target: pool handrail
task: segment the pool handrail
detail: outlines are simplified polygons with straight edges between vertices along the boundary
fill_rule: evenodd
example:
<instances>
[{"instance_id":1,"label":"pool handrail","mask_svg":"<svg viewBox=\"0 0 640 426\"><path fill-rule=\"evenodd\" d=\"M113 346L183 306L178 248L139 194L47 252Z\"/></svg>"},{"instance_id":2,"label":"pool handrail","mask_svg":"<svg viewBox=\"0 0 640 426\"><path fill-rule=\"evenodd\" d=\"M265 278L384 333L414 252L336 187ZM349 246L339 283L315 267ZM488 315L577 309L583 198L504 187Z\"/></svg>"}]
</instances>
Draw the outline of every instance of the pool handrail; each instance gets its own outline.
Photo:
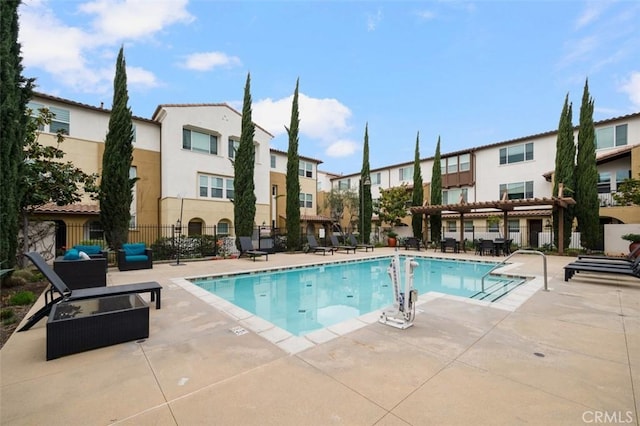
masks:
<instances>
[{"instance_id":1,"label":"pool handrail","mask_svg":"<svg viewBox=\"0 0 640 426\"><path fill-rule=\"evenodd\" d=\"M547 270L547 259L545 254L540 251L536 250L519 249L512 253L504 259L499 263L492 267L488 272L483 275L481 282L481 291L484 292L485 288L484 279L496 269L502 266L512 257L517 254L537 254L543 257L543 262L544 286L544 291L549 291L548 287Z\"/></svg>"}]
</instances>

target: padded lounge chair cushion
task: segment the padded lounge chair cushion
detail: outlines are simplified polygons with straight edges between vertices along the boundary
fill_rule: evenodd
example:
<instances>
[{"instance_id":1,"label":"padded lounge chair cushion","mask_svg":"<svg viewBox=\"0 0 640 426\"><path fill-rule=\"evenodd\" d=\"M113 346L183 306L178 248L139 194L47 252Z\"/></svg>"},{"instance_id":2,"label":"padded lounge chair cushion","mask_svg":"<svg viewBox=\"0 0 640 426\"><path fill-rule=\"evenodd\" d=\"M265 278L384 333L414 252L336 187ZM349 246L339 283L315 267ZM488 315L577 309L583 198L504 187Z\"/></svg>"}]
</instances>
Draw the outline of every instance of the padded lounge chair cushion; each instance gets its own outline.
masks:
<instances>
[{"instance_id":1,"label":"padded lounge chair cushion","mask_svg":"<svg viewBox=\"0 0 640 426\"><path fill-rule=\"evenodd\" d=\"M126 257L126 261L129 262L144 262L148 261L148 256L147 256L143 254L141 255L127 255Z\"/></svg>"},{"instance_id":2,"label":"padded lounge chair cushion","mask_svg":"<svg viewBox=\"0 0 640 426\"><path fill-rule=\"evenodd\" d=\"M69 249L65 254L63 258L65 259L63 260L79 260L80 258L79 251L76 249Z\"/></svg>"},{"instance_id":3,"label":"padded lounge chair cushion","mask_svg":"<svg viewBox=\"0 0 640 426\"><path fill-rule=\"evenodd\" d=\"M125 243L122 246L128 261L130 256L137 256L141 255L145 257L141 260L147 260L145 253L146 245L143 243Z\"/></svg>"},{"instance_id":4,"label":"padded lounge chair cushion","mask_svg":"<svg viewBox=\"0 0 640 426\"><path fill-rule=\"evenodd\" d=\"M79 252L81 251L89 255L97 255L102 253L102 248L98 245L76 245L72 247Z\"/></svg>"}]
</instances>

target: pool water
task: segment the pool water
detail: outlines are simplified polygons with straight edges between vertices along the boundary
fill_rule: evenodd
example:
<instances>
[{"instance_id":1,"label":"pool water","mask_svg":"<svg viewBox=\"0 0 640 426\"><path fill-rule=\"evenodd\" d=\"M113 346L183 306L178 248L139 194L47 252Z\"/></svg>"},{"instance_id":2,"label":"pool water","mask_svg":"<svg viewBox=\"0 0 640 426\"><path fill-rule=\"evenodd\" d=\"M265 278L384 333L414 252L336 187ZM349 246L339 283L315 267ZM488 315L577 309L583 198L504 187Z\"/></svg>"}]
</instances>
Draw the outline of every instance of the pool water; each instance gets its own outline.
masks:
<instances>
[{"instance_id":1,"label":"pool water","mask_svg":"<svg viewBox=\"0 0 640 426\"><path fill-rule=\"evenodd\" d=\"M342 262L316 266L255 273L248 273L216 278L201 278L190 280L196 285L296 335L302 335L388 306L393 303L392 283L386 271L392 257L383 257L373 259ZM485 292L480 291L482 278L495 264L491 263L448 260L417 257L413 259L420 265L414 270L414 286L421 295L431 291L481 300L496 301L525 280L492 276L485 278ZM404 259L401 255L401 271L404 270ZM402 272L401 286L404 286L404 273Z\"/></svg>"}]
</instances>

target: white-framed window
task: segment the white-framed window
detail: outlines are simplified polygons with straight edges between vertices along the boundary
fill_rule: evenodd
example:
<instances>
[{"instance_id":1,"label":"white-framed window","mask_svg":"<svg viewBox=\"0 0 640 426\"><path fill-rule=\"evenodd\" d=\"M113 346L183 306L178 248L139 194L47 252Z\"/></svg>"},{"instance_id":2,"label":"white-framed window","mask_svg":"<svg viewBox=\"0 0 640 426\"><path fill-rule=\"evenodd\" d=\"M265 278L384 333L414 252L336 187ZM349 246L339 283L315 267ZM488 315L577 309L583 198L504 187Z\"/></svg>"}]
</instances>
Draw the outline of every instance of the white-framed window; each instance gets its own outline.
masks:
<instances>
[{"instance_id":1,"label":"white-framed window","mask_svg":"<svg viewBox=\"0 0 640 426\"><path fill-rule=\"evenodd\" d=\"M458 171L458 156L453 156L455 157L451 157L447 158L447 166L446 173L452 173L450 174L457 173Z\"/></svg>"},{"instance_id":2,"label":"white-framed window","mask_svg":"<svg viewBox=\"0 0 640 426\"><path fill-rule=\"evenodd\" d=\"M604 127L596 129L596 149L603 149L627 145L628 133L628 124L623 124L621 125Z\"/></svg>"},{"instance_id":3,"label":"white-framed window","mask_svg":"<svg viewBox=\"0 0 640 426\"><path fill-rule=\"evenodd\" d=\"M517 182L505 184L500 184L499 191L499 198L501 199L506 190L507 193L507 199L511 200L516 199L526 199L533 198L533 181L527 181L525 182Z\"/></svg>"},{"instance_id":4,"label":"white-framed window","mask_svg":"<svg viewBox=\"0 0 640 426\"><path fill-rule=\"evenodd\" d=\"M491 220L487 220L487 228L488 232L499 232L499 223L496 221Z\"/></svg>"},{"instance_id":5,"label":"white-framed window","mask_svg":"<svg viewBox=\"0 0 640 426\"><path fill-rule=\"evenodd\" d=\"M600 193L610 193L611 191L611 173L609 172L600 172L598 175L597 192Z\"/></svg>"},{"instance_id":6,"label":"white-framed window","mask_svg":"<svg viewBox=\"0 0 640 426\"><path fill-rule=\"evenodd\" d=\"M453 220L449 220L446 222L447 226L447 231L450 232L456 232L457 230L457 221Z\"/></svg>"},{"instance_id":7,"label":"white-framed window","mask_svg":"<svg viewBox=\"0 0 640 426\"><path fill-rule=\"evenodd\" d=\"M509 147L501 148L499 151L499 157L501 165L533 160L534 158L534 149L533 142L529 142L529 143L510 146Z\"/></svg>"},{"instance_id":8,"label":"white-framed window","mask_svg":"<svg viewBox=\"0 0 640 426\"><path fill-rule=\"evenodd\" d=\"M473 220L465 220L463 225L464 227L464 231L467 232L473 232L474 230L474 224Z\"/></svg>"},{"instance_id":9,"label":"white-framed window","mask_svg":"<svg viewBox=\"0 0 640 426\"><path fill-rule=\"evenodd\" d=\"M380 172L370 173L371 184L374 185L380 185L381 183L381 174Z\"/></svg>"},{"instance_id":10,"label":"white-framed window","mask_svg":"<svg viewBox=\"0 0 640 426\"><path fill-rule=\"evenodd\" d=\"M206 133L187 128L183 128L183 134L182 149L211 154L218 154L218 136L213 134Z\"/></svg>"},{"instance_id":11,"label":"white-framed window","mask_svg":"<svg viewBox=\"0 0 640 426\"><path fill-rule=\"evenodd\" d=\"M271 169L276 168L276 155L272 154L270 156L270 167L273 168Z\"/></svg>"},{"instance_id":12,"label":"white-framed window","mask_svg":"<svg viewBox=\"0 0 640 426\"><path fill-rule=\"evenodd\" d=\"M460 200L460 197L462 197L463 201L466 202L468 201L467 196L468 198L468 188L458 188L456 189L442 190L442 204L458 204Z\"/></svg>"},{"instance_id":13,"label":"white-framed window","mask_svg":"<svg viewBox=\"0 0 640 426\"><path fill-rule=\"evenodd\" d=\"M239 147L240 143L239 139L232 138L228 138L228 158L233 159L235 158L237 151Z\"/></svg>"},{"instance_id":14,"label":"white-framed window","mask_svg":"<svg viewBox=\"0 0 640 426\"><path fill-rule=\"evenodd\" d=\"M342 179L338 181L338 189L341 190L346 190L350 189L350 178L346 178L348 179Z\"/></svg>"},{"instance_id":15,"label":"white-framed window","mask_svg":"<svg viewBox=\"0 0 640 426\"><path fill-rule=\"evenodd\" d=\"M313 163L301 160L299 162L299 176L311 178L313 177Z\"/></svg>"},{"instance_id":16,"label":"white-framed window","mask_svg":"<svg viewBox=\"0 0 640 426\"><path fill-rule=\"evenodd\" d=\"M137 127L135 123L133 123L132 126L132 142L135 143L137 138Z\"/></svg>"},{"instance_id":17,"label":"white-framed window","mask_svg":"<svg viewBox=\"0 0 640 426\"><path fill-rule=\"evenodd\" d=\"M300 207L303 208L312 208L313 206L313 196L312 194L300 193L299 195Z\"/></svg>"},{"instance_id":18,"label":"white-framed window","mask_svg":"<svg viewBox=\"0 0 640 426\"><path fill-rule=\"evenodd\" d=\"M50 123L45 126L39 126L38 130L51 133L56 133L59 131L66 135L70 135L70 111L59 107L49 106L34 102L28 102L27 108L31 109L31 117L38 117L41 109L46 108L52 113L52 118Z\"/></svg>"},{"instance_id":19,"label":"white-framed window","mask_svg":"<svg viewBox=\"0 0 640 426\"><path fill-rule=\"evenodd\" d=\"M461 172L470 170L470 155L468 152L467 154L463 154L459 156L459 171Z\"/></svg>"},{"instance_id":20,"label":"white-framed window","mask_svg":"<svg viewBox=\"0 0 640 426\"><path fill-rule=\"evenodd\" d=\"M233 178L221 176L198 174L199 190L199 196L203 198L230 199L234 199L234 183Z\"/></svg>"},{"instance_id":21,"label":"white-framed window","mask_svg":"<svg viewBox=\"0 0 640 426\"><path fill-rule=\"evenodd\" d=\"M399 169L399 180L402 181L409 181L413 180L414 167L412 166L407 166L409 167L404 167Z\"/></svg>"},{"instance_id":22,"label":"white-framed window","mask_svg":"<svg viewBox=\"0 0 640 426\"><path fill-rule=\"evenodd\" d=\"M509 233L516 233L520 232L520 220L518 219L509 219L507 223Z\"/></svg>"},{"instance_id":23,"label":"white-framed window","mask_svg":"<svg viewBox=\"0 0 640 426\"><path fill-rule=\"evenodd\" d=\"M631 178L631 172L630 168L625 170L617 170L616 173L616 188L618 188L623 181L627 179Z\"/></svg>"},{"instance_id":24,"label":"white-framed window","mask_svg":"<svg viewBox=\"0 0 640 426\"><path fill-rule=\"evenodd\" d=\"M87 223L88 233L88 240L104 240L104 231L100 221L98 220L94 220Z\"/></svg>"},{"instance_id":25,"label":"white-framed window","mask_svg":"<svg viewBox=\"0 0 640 426\"><path fill-rule=\"evenodd\" d=\"M216 227L216 231L219 237L220 236L226 236L230 235L230 223L228 220L224 219L218 222Z\"/></svg>"},{"instance_id":26,"label":"white-framed window","mask_svg":"<svg viewBox=\"0 0 640 426\"><path fill-rule=\"evenodd\" d=\"M130 219L129 228L134 230L137 226L137 181L132 188L132 201L130 207ZM137 169L135 166L131 166L129 172L129 179L133 179L137 178Z\"/></svg>"}]
</instances>

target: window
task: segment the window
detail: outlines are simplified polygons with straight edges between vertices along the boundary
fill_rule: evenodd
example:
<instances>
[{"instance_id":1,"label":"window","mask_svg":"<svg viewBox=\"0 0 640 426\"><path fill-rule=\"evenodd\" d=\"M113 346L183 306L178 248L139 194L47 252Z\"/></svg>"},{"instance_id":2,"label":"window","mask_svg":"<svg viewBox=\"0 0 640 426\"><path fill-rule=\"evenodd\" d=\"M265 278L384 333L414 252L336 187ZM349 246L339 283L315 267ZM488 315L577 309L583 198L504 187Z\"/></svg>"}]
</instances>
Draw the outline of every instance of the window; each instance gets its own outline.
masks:
<instances>
[{"instance_id":1,"label":"window","mask_svg":"<svg viewBox=\"0 0 640 426\"><path fill-rule=\"evenodd\" d=\"M234 199L234 180L231 178L199 174L198 178L199 182L199 196L202 197L222 199Z\"/></svg>"},{"instance_id":2,"label":"window","mask_svg":"<svg viewBox=\"0 0 640 426\"><path fill-rule=\"evenodd\" d=\"M137 128L136 124L132 124L132 142L135 143L137 138Z\"/></svg>"},{"instance_id":3,"label":"window","mask_svg":"<svg viewBox=\"0 0 640 426\"><path fill-rule=\"evenodd\" d=\"M516 233L520 232L520 223L519 219L509 219L507 224L509 233L515 232Z\"/></svg>"},{"instance_id":4,"label":"window","mask_svg":"<svg viewBox=\"0 0 640 426\"><path fill-rule=\"evenodd\" d=\"M240 143L239 140L230 138L228 140L228 158L234 159Z\"/></svg>"},{"instance_id":5,"label":"window","mask_svg":"<svg viewBox=\"0 0 640 426\"><path fill-rule=\"evenodd\" d=\"M447 169L446 173L457 173L458 169L458 158L456 157L451 157L447 159Z\"/></svg>"},{"instance_id":6,"label":"window","mask_svg":"<svg viewBox=\"0 0 640 426\"><path fill-rule=\"evenodd\" d=\"M230 225L229 221L225 220L222 220L218 222L216 231L219 237L220 236L225 236L230 234L229 229L230 229Z\"/></svg>"},{"instance_id":7,"label":"window","mask_svg":"<svg viewBox=\"0 0 640 426\"><path fill-rule=\"evenodd\" d=\"M533 160L534 156L533 147L533 143L532 142L524 144L517 145L501 148L499 152L500 160L500 164L510 164L520 162Z\"/></svg>"},{"instance_id":8,"label":"window","mask_svg":"<svg viewBox=\"0 0 640 426\"><path fill-rule=\"evenodd\" d=\"M313 195L311 194L300 193L299 199L300 201L300 207L303 208L312 208L313 206Z\"/></svg>"},{"instance_id":9,"label":"window","mask_svg":"<svg viewBox=\"0 0 640 426\"><path fill-rule=\"evenodd\" d=\"M598 193L610 193L611 191L611 173L609 172L602 172L598 174L598 180L597 187Z\"/></svg>"},{"instance_id":10,"label":"window","mask_svg":"<svg viewBox=\"0 0 640 426\"><path fill-rule=\"evenodd\" d=\"M450 232L456 232L457 228L457 221L447 221L447 231Z\"/></svg>"},{"instance_id":11,"label":"window","mask_svg":"<svg viewBox=\"0 0 640 426\"><path fill-rule=\"evenodd\" d=\"M511 200L516 199L524 199L533 198L533 181L528 181L524 182L518 182L506 184L500 184L499 195L499 199L502 199L503 194L506 192L507 194L507 199Z\"/></svg>"},{"instance_id":12,"label":"window","mask_svg":"<svg viewBox=\"0 0 640 426\"><path fill-rule=\"evenodd\" d=\"M182 145L183 149L211 154L217 154L218 150L218 137L214 135L208 134L185 128L183 128L183 143Z\"/></svg>"},{"instance_id":13,"label":"window","mask_svg":"<svg viewBox=\"0 0 640 426\"><path fill-rule=\"evenodd\" d=\"M627 137L628 127L626 123L622 125L614 126L596 129L596 149L601 149L627 145Z\"/></svg>"},{"instance_id":14,"label":"window","mask_svg":"<svg viewBox=\"0 0 640 426\"><path fill-rule=\"evenodd\" d=\"M103 240L104 238L104 232L102 226L100 222L96 220L97 221L92 221L88 223L88 239L91 240Z\"/></svg>"},{"instance_id":15,"label":"window","mask_svg":"<svg viewBox=\"0 0 640 426\"><path fill-rule=\"evenodd\" d=\"M487 223L487 228L488 232L499 232L499 221L495 220L489 220L488 218Z\"/></svg>"},{"instance_id":16,"label":"window","mask_svg":"<svg viewBox=\"0 0 640 426\"><path fill-rule=\"evenodd\" d=\"M190 220L188 223L188 236L197 236L202 235L203 222L198 219L194 219L196 220Z\"/></svg>"},{"instance_id":17,"label":"window","mask_svg":"<svg viewBox=\"0 0 640 426\"><path fill-rule=\"evenodd\" d=\"M37 118L40 114L40 109L48 109L52 116L51 122L48 125L48 129L43 125L38 126L38 130L43 131L47 131L51 133L56 133L60 131L62 133L68 135L70 134L70 110L52 106L47 106L39 103L29 102L27 108L31 109L31 117Z\"/></svg>"},{"instance_id":18,"label":"window","mask_svg":"<svg viewBox=\"0 0 640 426\"><path fill-rule=\"evenodd\" d=\"M350 187L350 179L343 179L338 181L338 189L341 190L348 190Z\"/></svg>"},{"instance_id":19,"label":"window","mask_svg":"<svg viewBox=\"0 0 640 426\"><path fill-rule=\"evenodd\" d=\"M409 167L400 168L399 171L399 180L402 181L409 181L413 179L413 166L409 166Z\"/></svg>"},{"instance_id":20,"label":"window","mask_svg":"<svg viewBox=\"0 0 640 426\"><path fill-rule=\"evenodd\" d=\"M459 156L459 171L461 172L470 170L470 154L464 154Z\"/></svg>"},{"instance_id":21,"label":"window","mask_svg":"<svg viewBox=\"0 0 640 426\"><path fill-rule=\"evenodd\" d=\"M272 154L270 156L270 167L272 168L276 168L276 156Z\"/></svg>"},{"instance_id":22,"label":"window","mask_svg":"<svg viewBox=\"0 0 640 426\"><path fill-rule=\"evenodd\" d=\"M631 170L629 169L627 170L620 170L616 171L616 188L618 188L623 181L627 179L631 178Z\"/></svg>"},{"instance_id":23,"label":"window","mask_svg":"<svg viewBox=\"0 0 640 426\"><path fill-rule=\"evenodd\" d=\"M130 216L131 216L129 225L130 229L135 229L137 222L137 214L136 216L137 211L136 206L137 208L137 195L136 197L137 189L137 183L134 183L132 190L132 201L130 207ZM129 176L130 179L137 179L137 168L134 166L130 167Z\"/></svg>"},{"instance_id":24,"label":"window","mask_svg":"<svg viewBox=\"0 0 640 426\"><path fill-rule=\"evenodd\" d=\"M53 117L49 125L49 132L54 133L60 132L69 136L70 132L70 111L65 109L60 108L52 106L48 108L53 115Z\"/></svg>"},{"instance_id":25,"label":"window","mask_svg":"<svg viewBox=\"0 0 640 426\"><path fill-rule=\"evenodd\" d=\"M377 173L372 173L370 176L372 186L373 185L380 185L381 181L381 173L379 172L375 172Z\"/></svg>"},{"instance_id":26,"label":"window","mask_svg":"<svg viewBox=\"0 0 640 426\"><path fill-rule=\"evenodd\" d=\"M462 197L463 201L467 202L468 188L461 188L459 189L451 189L442 191L442 204L458 204L460 201L460 197Z\"/></svg>"},{"instance_id":27,"label":"window","mask_svg":"<svg viewBox=\"0 0 640 426\"><path fill-rule=\"evenodd\" d=\"M313 164L310 162L300 160L299 163L299 176L311 178L313 177Z\"/></svg>"},{"instance_id":28,"label":"window","mask_svg":"<svg viewBox=\"0 0 640 426\"><path fill-rule=\"evenodd\" d=\"M463 225L464 227L464 231L467 232L473 232L474 230L474 225L472 220L465 220Z\"/></svg>"}]
</instances>

